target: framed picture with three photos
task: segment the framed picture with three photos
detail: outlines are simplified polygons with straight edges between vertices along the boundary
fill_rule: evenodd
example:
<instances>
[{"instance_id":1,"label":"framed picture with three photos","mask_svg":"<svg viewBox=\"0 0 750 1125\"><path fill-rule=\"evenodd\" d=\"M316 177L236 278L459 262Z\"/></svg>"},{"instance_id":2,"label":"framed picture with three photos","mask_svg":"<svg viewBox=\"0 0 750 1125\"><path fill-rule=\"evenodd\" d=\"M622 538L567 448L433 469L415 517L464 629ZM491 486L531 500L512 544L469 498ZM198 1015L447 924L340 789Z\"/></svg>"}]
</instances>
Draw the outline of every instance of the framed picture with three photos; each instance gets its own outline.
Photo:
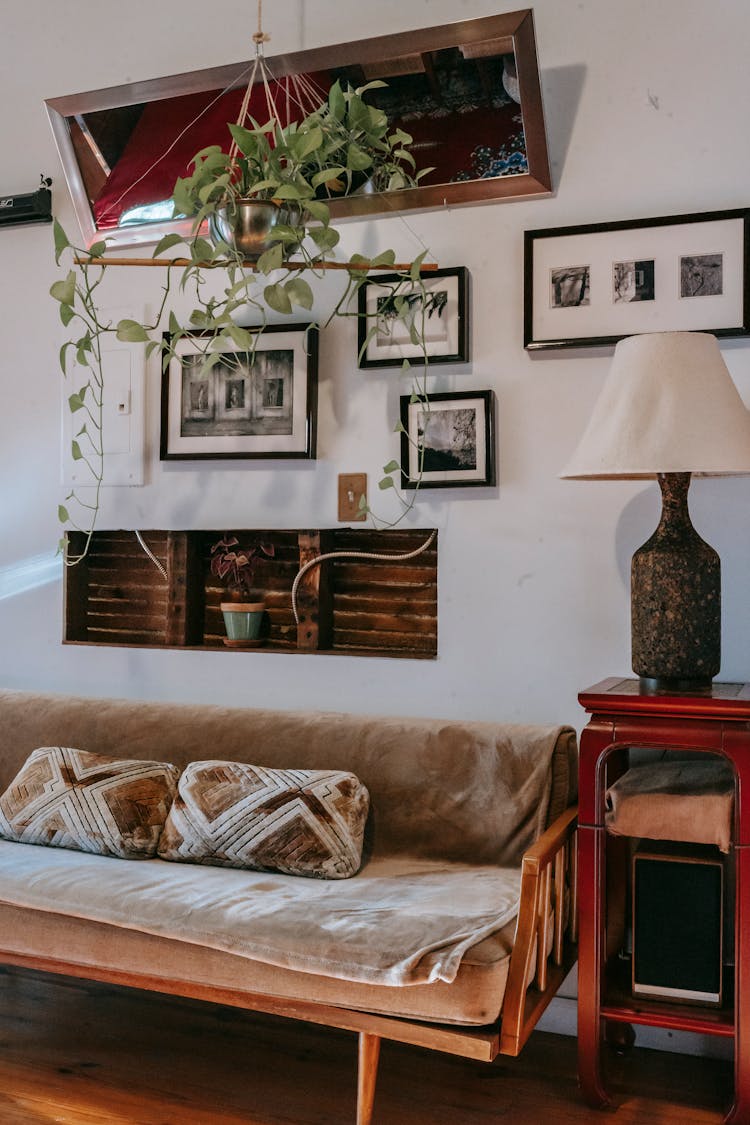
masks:
<instances>
[{"instance_id":1,"label":"framed picture with three photos","mask_svg":"<svg viewBox=\"0 0 750 1125\"><path fill-rule=\"evenodd\" d=\"M672 331L702 331L721 337L750 335L750 209L745 209L526 231L524 277L524 345L528 350L610 345L632 334Z\"/></svg>"},{"instance_id":2,"label":"framed picture with three photos","mask_svg":"<svg viewBox=\"0 0 750 1125\"><path fill-rule=\"evenodd\" d=\"M256 331L253 350L223 341L219 350L212 347L214 336L210 331L195 331L178 340L174 354L163 371L160 456L162 460L295 458L315 459L316 448L318 329L310 324L270 325ZM165 347L172 338L165 333Z\"/></svg>"}]
</instances>

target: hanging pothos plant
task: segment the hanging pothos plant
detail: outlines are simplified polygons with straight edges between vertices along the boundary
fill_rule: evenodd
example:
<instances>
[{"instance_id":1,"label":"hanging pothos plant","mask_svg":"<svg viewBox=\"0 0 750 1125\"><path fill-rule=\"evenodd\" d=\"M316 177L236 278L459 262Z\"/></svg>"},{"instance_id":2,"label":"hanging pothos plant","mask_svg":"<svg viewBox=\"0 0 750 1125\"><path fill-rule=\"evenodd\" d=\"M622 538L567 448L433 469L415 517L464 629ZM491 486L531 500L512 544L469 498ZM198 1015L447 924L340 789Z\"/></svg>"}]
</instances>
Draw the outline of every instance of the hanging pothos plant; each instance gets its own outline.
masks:
<instances>
[{"instance_id":1,"label":"hanging pothos plant","mask_svg":"<svg viewBox=\"0 0 750 1125\"><path fill-rule=\"evenodd\" d=\"M54 222L55 261L70 253L74 260L65 277L50 287L64 325L74 333L60 350L60 366L67 375L72 355L85 380L68 395L69 410L82 422L71 443L72 458L87 465L95 489L90 500L73 489L58 509L61 523L86 535L81 553L65 559L70 565L85 557L96 522L103 476L102 411L104 387L103 342L109 334L126 343L144 343L147 357L159 350L166 368L184 336L203 353L203 365L210 369L228 350L252 355L270 310L283 316L313 307L313 292L303 273L320 276L338 243L340 234L331 224L328 200L351 192L367 180L376 191L414 186L430 169L418 172L408 147L412 138L401 129L390 129L385 113L365 101L364 94L382 81L356 89L335 83L322 103L301 120L282 127L278 121L229 125L233 143L228 154L215 145L203 150L191 161L192 174L177 181L172 198L174 215L193 218L191 235L166 234L156 246L152 257L164 260L166 272L159 309L150 324L124 318L115 324L102 318L96 301L108 264L106 239L85 250L73 246L58 221ZM426 369L425 322L406 295L422 288L424 252L392 281L392 309L407 327L412 343L421 348L423 359L416 374L411 401L424 401L429 412L425 381ZM343 266L345 287L330 316L358 316L356 296L371 269L395 270L395 252L387 249L371 259L355 253ZM195 305L184 323L167 306L177 270L180 291L192 291ZM266 217L260 246L253 253L243 242L243 231L256 235L245 212L263 207ZM206 292L207 271L223 270L224 282L220 297ZM388 461L378 487L392 489L398 462ZM416 492L412 492L399 517L387 525L399 522L414 505ZM242 326L235 318L249 313L260 323ZM363 351L379 326L368 325ZM170 257L179 244L186 249L183 258ZM362 499L361 511L380 521ZM426 301L417 302L424 314ZM208 224L211 240L203 235Z\"/></svg>"}]
</instances>

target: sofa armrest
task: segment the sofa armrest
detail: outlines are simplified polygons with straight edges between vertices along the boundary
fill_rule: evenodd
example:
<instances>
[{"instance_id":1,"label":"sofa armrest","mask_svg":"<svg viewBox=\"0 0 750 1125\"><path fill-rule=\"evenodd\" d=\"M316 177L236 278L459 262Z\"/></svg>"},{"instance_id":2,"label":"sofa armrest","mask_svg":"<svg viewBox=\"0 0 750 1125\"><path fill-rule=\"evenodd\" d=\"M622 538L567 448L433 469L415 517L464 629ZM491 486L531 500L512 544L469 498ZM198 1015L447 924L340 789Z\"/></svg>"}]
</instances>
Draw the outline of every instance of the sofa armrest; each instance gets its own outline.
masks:
<instances>
[{"instance_id":1,"label":"sofa armrest","mask_svg":"<svg viewBox=\"0 0 750 1125\"><path fill-rule=\"evenodd\" d=\"M542 1014L575 961L577 906L576 873L576 848L577 806L570 806L523 855L520 903L514 945L511 957L500 1028L500 1053L518 1055ZM551 949L548 940L551 918L554 922Z\"/></svg>"}]
</instances>

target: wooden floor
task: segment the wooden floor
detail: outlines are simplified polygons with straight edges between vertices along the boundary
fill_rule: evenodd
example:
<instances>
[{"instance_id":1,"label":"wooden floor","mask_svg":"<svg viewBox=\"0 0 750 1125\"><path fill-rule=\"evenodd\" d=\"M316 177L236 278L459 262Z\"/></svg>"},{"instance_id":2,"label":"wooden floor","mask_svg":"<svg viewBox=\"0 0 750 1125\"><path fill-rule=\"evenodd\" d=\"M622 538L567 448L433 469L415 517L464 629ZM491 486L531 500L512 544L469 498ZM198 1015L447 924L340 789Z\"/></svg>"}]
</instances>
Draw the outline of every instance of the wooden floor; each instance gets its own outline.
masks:
<instances>
[{"instance_id":1,"label":"wooden floor","mask_svg":"<svg viewBox=\"0 0 750 1125\"><path fill-rule=\"evenodd\" d=\"M0 1125L332 1125L350 1125L354 1120L356 1043L353 1035L193 1002L24 972L0 972ZM536 1033L519 1060L500 1059L492 1066L387 1043L383 1046L375 1108L375 1125L604 1125L717 1125L730 1095L731 1070L727 1063L638 1050L608 1063L618 1104L616 1112L590 1110L580 1102L575 1075L575 1045L572 1039Z\"/></svg>"}]
</instances>

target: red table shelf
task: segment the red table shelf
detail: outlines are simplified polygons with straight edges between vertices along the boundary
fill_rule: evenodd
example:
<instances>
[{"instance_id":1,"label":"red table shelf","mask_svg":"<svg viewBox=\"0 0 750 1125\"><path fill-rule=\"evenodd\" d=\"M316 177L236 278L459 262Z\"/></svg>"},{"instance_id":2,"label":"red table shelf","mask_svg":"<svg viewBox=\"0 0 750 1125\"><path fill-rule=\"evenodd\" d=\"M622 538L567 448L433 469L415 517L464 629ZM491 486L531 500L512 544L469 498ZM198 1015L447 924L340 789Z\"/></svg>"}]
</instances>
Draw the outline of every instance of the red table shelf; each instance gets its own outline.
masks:
<instances>
[{"instance_id":1,"label":"red table shelf","mask_svg":"<svg viewBox=\"0 0 750 1125\"><path fill-rule=\"evenodd\" d=\"M578 1024L579 1076L583 1094L590 1105L605 1106L611 1100L603 1082L601 1060L604 1022L640 1024L734 1038L735 1098L725 1121L734 1125L750 1125L750 803L750 684L715 684L703 691L677 693L647 690L637 680L610 678L579 694L579 700L591 717L581 736L579 781L578 878L579 900L579 979ZM736 792L733 843L736 868L735 905L735 973L733 1006L715 1010L669 1002L636 1000L607 968L607 838L604 815L605 788L627 766L628 750L635 748L705 753L723 756L734 766Z\"/></svg>"}]
</instances>

